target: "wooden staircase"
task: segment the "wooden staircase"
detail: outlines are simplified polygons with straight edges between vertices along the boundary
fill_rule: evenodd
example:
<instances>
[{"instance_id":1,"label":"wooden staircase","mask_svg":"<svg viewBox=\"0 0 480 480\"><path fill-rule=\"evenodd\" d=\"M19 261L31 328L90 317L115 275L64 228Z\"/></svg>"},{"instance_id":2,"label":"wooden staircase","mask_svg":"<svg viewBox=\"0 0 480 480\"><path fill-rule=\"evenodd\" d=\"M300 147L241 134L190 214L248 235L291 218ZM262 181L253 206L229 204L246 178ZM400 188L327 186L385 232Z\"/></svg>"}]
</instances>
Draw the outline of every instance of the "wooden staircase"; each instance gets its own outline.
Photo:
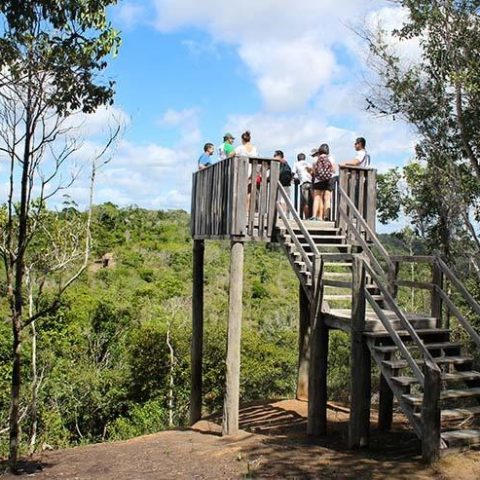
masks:
<instances>
[{"instance_id":1,"label":"wooden staircase","mask_svg":"<svg viewBox=\"0 0 480 480\"><path fill-rule=\"evenodd\" d=\"M428 401L424 401L424 388L427 383L427 367L439 372L441 380L439 402L441 423L440 448L444 451L480 445L480 372L474 369L472 357L464 352L464 346L451 338L451 331L440 327L440 319L434 316L405 313L401 311L387 282L388 275L379 270L380 261L376 260L367 240L357 241L367 236L358 212L350 205L349 224L357 230L354 235L343 230L335 222L302 221L295 212L285 195L284 202L293 219L288 219L281 203L277 204L279 215L276 232L276 239L283 247L293 269L311 303L320 298L320 310L330 328L340 328L352 332L352 295L356 295L353 265L355 256L362 255L365 270L363 279L364 291L360 292L365 305L363 335L371 355L402 411L421 440L431 435L431 424L427 422L427 413L424 420L422 411L429 408ZM471 335L477 335L472 331L462 323ZM321 289L321 295L316 295L316 289ZM474 336L474 341L480 340Z\"/></svg>"}]
</instances>

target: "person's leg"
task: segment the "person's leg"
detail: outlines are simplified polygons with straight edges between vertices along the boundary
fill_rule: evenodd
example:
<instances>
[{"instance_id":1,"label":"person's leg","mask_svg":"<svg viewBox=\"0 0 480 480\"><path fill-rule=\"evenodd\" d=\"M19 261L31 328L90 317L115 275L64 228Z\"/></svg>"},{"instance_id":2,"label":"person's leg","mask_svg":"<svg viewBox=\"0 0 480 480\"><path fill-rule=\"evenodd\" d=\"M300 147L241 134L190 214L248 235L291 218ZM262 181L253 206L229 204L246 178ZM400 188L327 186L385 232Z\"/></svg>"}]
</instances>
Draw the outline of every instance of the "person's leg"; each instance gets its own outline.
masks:
<instances>
[{"instance_id":1,"label":"person's leg","mask_svg":"<svg viewBox=\"0 0 480 480\"><path fill-rule=\"evenodd\" d=\"M311 188L310 184L305 184L303 185L302 186L302 196L303 208L304 218L307 219L310 217L310 206L311 198L310 200L311 192Z\"/></svg>"},{"instance_id":2,"label":"person's leg","mask_svg":"<svg viewBox=\"0 0 480 480\"><path fill-rule=\"evenodd\" d=\"M326 190L325 189L323 198L324 208L324 220L328 221L329 219L330 221L331 203L331 192L330 190Z\"/></svg>"},{"instance_id":3,"label":"person's leg","mask_svg":"<svg viewBox=\"0 0 480 480\"><path fill-rule=\"evenodd\" d=\"M318 209L316 217L317 215L318 220L323 220L324 216L324 190L320 191L319 192L318 199L319 197L318 204Z\"/></svg>"},{"instance_id":4,"label":"person's leg","mask_svg":"<svg viewBox=\"0 0 480 480\"><path fill-rule=\"evenodd\" d=\"M312 216L317 218L318 214L320 199L320 191L318 190L313 190L313 203Z\"/></svg>"}]
</instances>

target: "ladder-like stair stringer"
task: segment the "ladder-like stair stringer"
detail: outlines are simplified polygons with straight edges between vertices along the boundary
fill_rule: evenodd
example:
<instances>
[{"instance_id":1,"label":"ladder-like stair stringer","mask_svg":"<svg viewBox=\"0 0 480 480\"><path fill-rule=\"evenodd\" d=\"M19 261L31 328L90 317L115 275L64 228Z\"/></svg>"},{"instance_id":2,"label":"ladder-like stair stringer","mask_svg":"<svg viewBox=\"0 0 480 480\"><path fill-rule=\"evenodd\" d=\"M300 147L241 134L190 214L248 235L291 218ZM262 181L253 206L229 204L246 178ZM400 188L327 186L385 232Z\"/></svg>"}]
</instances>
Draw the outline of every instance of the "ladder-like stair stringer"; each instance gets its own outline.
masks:
<instances>
[{"instance_id":1,"label":"ladder-like stair stringer","mask_svg":"<svg viewBox=\"0 0 480 480\"><path fill-rule=\"evenodd\" d=\"M462 345L450 340L450 331L438 327L434 318L417 316L411 322L420 338L442 371L441 416L442 421L441 444L442 449L458 449L480 444L480 428L477 424L480 419L480 372L473 369L473 360L470 356L462 354ZM323 260L322 279L324 305L330 312L347 310L351 308L352 263L341 254L351 254L354 248L333 222L317 222L303 221L303 226L308 232ZM422 439L422 421L421 412L423 393L418 381L411 371L406 361L402 359L395 344L389 334L384 328L366 333L367 342L373 358L394 395L400 409L404 413L418 437ZM313 301L313 268L309 267L305 261L305 256L313 262L314 255L308 242L298 226L298 221L290 220L288 227L280 221L277 230L277 240L285 251L292 267L309 299ZM385 310L385 301L380 291L373 285L367 285L367 289L380 307ZM408 333L400 331L401 338L414 354L416 348ZM420 369L424 362L418 354L416 361ZM401 329L399 324L394 328Z\"/></svg>"}]
</instances>

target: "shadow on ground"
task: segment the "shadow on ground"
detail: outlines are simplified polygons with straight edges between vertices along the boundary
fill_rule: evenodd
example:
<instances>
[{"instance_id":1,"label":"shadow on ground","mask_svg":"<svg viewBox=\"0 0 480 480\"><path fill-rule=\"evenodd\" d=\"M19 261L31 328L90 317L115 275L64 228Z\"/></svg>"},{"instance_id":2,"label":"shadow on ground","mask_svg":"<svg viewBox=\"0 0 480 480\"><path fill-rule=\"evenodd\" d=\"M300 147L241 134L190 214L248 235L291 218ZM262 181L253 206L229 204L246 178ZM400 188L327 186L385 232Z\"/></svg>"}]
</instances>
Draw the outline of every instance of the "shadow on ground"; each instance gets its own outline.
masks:
<instances>
[{"instance_id":1,"label":"shadow on ground","mask_svg":"<svg viewBox=\"0 0 480 480\"><path fill-rule=\"evenodd\" d=\"M390 478L398 480L445 478L424 467L419 460L420 444L413 432L406 430L401 422L396 424L392 432L386 433L377 432L374 420L372 427L370 449L354 452L347 450L348 412L330 409L328 413L328 436L317 439L313 444L306 435L306 403L287 401L243 408L240 419L241 429L265 436L263 441L247 446L243 452L248 457L252 478L341 479L365 480Z\"/></svg>"}]
</instances>

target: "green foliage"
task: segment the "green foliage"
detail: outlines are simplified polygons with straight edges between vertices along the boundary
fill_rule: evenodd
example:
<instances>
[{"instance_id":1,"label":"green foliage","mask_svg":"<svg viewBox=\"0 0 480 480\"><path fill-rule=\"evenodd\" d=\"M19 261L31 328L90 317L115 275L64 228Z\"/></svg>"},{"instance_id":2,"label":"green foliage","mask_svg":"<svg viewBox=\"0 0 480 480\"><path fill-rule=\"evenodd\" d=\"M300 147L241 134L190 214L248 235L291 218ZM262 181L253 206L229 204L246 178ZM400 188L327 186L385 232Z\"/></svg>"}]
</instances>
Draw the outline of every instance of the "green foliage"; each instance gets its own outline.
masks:
<instances>
[{"instance_id":1,"label":"green foliage","mask_svg":"<svg viewBox=\"0 0 480 480\"><path fill-rule=\"evenodd\" d=\"M106 66L105 56L116 53L120 43L119 33L111 27L107 20L107 7L116 3L116 0L77 0L68 2L36 1L21 2L15 1L3 1L0 5L0 17L4 26L0 47L0 68L8 68L14 82L22 83L32 80L31 72L47 73L49 77L49 90L42 93L46 96L47 103L63 115L73 111L93 112L98 106L111 102L113 95L113 81L104 86L98 82L98 75ZM25 77L26 72L31 73Z\"/></svg>"},{"instance_id":2,"label":"green foliage","mask_svg":"<svg viewBox=\"0 0 480 480\"><path fill-rule=\"evenodd\" d=\"M93 261L108 252L113 254L115 267L102 268L101 263L92 263L87 273L66 293L58 310L37 323L38 370L43 375L39 394L39 417L38 448L44 443L56 447L124 438L169 428L170 381L173 381L173 426L187 426L189 411L191 310L191 279L192 245L189 235L189 216L184 212L158 212L135 208L121 209L112 204L95 206L93 217ZM246 250L241 392L243 401L259 401L269 398L293 397L295 388L297 355L298 282L282 251L259 245L249 245ZM205 256L205 300L204 379L205 413L221 411L224 391L229 254L228 242L207 242ZM6 427L9 403L11 333L8 323L0 323L0 429ZM31 344L26 340L24 351L25 386L22 392L22 406L28 405L31 393ZM67 216L78 216L81 224L83 214L68 208L48 222L57 232ZM31 418L28 412L22 424L24 451L31 427ZM0 455L6 452L6 435L0 438ZM0 304L0 313L8 315L4 299ZM50 294L47 284L45 303ZM334 374L331 380L340 384ZM173 362L168 343L173 349Z\"/></svg>"},{"instance_id":3,"label":"green foliage","mask_svg":"<svg viewBox=\"0 0 480 480\"><path fill-rule=\"evenodd\" d=\"M480 78L480 58L477 49L470 47L480 42L480 2L448 0L433 2L429 0L397 0L399 4L410 14L401 28L393 32L379 31L369 36L369 45L374 58L373 63L381 88L376 86L368 100L369 108L378 113L400 117L417 129L416 161L404 168L400 179L398 171L392 171L380 177L379 188L380 219L384 222L397 218L401 210L409 216L415 229L428 242L431 251L439 251L452 261L456 253L470 251L478 253L478 223L480 219ZM392 44L413 40L418 40L422 54L417 61L406 61L393 49Z\"/></svg>"}]
</instances>

